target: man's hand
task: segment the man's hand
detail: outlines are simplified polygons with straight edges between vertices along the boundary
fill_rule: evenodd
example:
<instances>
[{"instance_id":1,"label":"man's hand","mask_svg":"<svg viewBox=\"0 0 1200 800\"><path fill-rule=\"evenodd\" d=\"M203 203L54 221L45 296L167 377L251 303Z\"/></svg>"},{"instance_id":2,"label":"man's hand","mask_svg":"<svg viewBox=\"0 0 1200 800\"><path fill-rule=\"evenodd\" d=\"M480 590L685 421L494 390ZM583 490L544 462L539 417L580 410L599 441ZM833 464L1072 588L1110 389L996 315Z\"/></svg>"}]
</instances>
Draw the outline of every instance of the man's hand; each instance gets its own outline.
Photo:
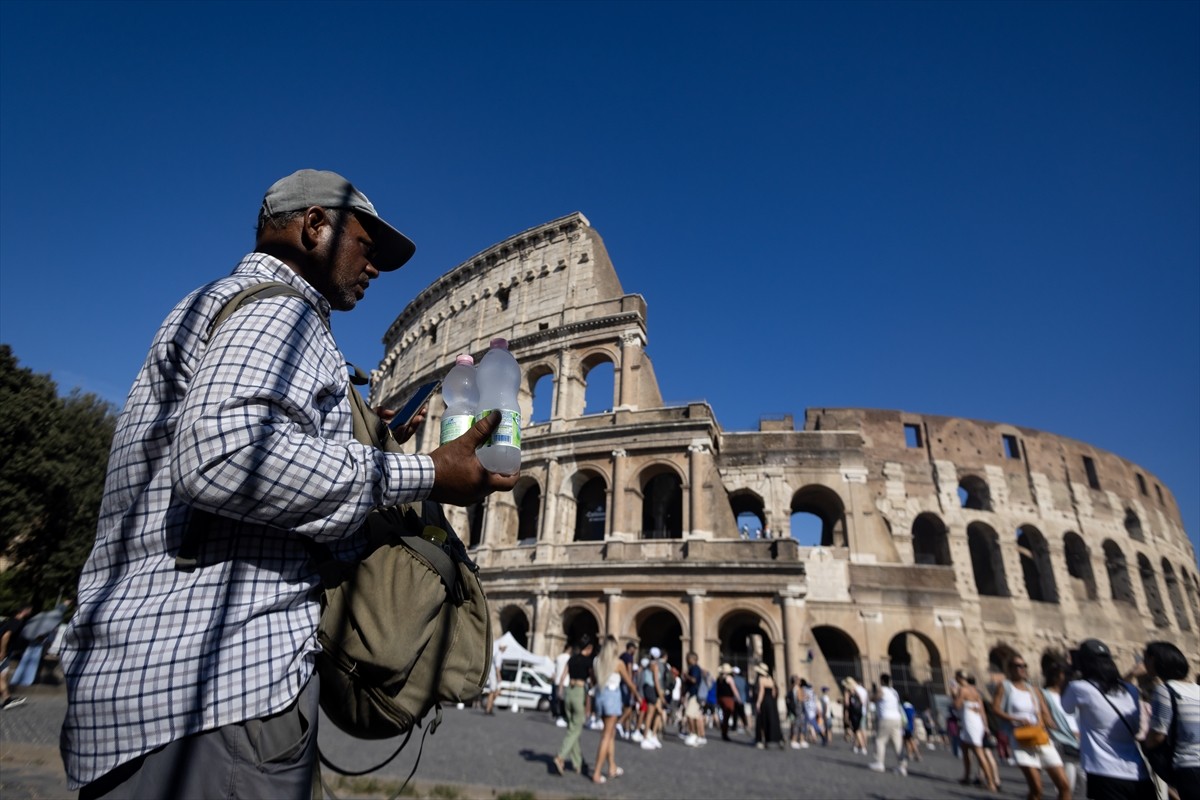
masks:
<instances>
[{"instance_id":1,"label":"man's hand","mask_svg":"<svg viewBox=\"0 0 1200 800\"><path fill-rule=\"evenodd\" d=\"M393 437L398 443L403 444L411 438L427 417L428 403L426 403L408 423L401 428L395 429L390 429L390 423L396 415L397 411L393 409L388 409L381 406L374 409L376 413L385 423L389 423L389 428Z\"/></svg>"},{"instance_id":2,"label":"man's hand","mask_svg":"<svg viewBox=\"0 0 1200 800\"><path fill-rule=\"evenodd\" d=\"M467 506L479 502L495 491L511 491L519 477L519 473L509 476L488 472L479 461L475 449L484 443L498 424L501 418L499 412L494 411L486 417L478 421L460 437L436 449L430 454L435 466L434 486L429 497L433 501L460 506Z\"/></svg>"}]
</instances>

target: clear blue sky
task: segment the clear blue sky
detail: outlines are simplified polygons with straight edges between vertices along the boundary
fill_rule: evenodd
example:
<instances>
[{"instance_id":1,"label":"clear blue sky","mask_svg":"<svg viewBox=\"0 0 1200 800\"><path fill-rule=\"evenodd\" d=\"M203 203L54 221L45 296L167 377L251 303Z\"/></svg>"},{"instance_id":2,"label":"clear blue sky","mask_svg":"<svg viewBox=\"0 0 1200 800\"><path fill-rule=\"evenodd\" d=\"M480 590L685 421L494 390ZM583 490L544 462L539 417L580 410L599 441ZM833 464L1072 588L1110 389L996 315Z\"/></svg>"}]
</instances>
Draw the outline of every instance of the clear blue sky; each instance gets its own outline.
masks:
<instances>
[{"instance_id":1,"label":"clear blue sky","mask_svg":"<svg viewBox=\"0 0 1200 800\"><path fill-rule=\"evenodd\" d=\"M381 335L415 292L470 255L523 229L579 209L607 242L625 290L643 294L649 303L649 351L666 400L708 399L725 429L754 429L761 414L802 413L806 406L866 406L1003 421L1081 439L1141 464L1175 493L1193 541L1200 527L1200 8L1196 3L386 3L26 3L0 2L0 334L27 367L121 403L163 315L186 291L228 271L251 246L258 201L272 181L300 167L334 169L351 178L419 247L412 264L376 283L358 309L334 322L347 357L370 368L382 357Z\"/></svg>"}]
</instances>

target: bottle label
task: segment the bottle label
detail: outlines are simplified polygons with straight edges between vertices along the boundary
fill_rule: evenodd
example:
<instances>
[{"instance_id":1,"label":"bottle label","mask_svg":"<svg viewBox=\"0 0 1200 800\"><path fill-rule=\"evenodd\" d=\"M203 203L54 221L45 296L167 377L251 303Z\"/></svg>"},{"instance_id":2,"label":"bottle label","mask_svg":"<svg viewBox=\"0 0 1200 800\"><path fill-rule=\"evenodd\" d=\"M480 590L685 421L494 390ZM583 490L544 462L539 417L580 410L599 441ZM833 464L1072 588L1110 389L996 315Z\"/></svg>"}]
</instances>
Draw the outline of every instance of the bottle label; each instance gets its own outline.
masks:
<instances>
[{"instance_id":1,"label":"bottle label","mask_svg":"<svg viewBox=\"0 0 1200 800\"><path fill-rule=\"evenodd\" d=\"M521 448L520 417L519 411L500 409L501 419L488 441L482 446L503 445L511 446ZM482 410L479 416L480 420L487 417L493 409Z\"/></svg>"},{"instance_id":2,"label":"bottle label","mask_svg":"<svg viewBox=\"0 0 1200 800\"><path fill-rule=\"evenodd\" d=\"M458 438L464 434L475 422L475 417L466 413L465 415L453 415L442 418L440 432L440 444L445 444Z\"/></svg>"}]
</instances>

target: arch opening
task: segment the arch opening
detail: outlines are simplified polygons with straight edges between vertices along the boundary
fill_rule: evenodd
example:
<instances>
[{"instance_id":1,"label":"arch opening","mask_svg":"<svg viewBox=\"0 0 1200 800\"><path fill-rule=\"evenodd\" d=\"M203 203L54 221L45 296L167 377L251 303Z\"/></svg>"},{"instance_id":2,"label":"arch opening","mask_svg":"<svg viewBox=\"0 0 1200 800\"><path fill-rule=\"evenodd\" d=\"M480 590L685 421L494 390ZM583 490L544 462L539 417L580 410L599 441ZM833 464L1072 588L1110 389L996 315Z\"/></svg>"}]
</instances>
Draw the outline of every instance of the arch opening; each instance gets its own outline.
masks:
<instances>
[{"instance_id":1,"label":"arch opening","mask_svg":"<svg viewBox=\"0 0 1200 800\"><path fill-rule=\"evenodd\" d=\"M1163 558L1161 563L1168 596L1171 602L1180 629L1184 631L1191 631L1191 626L1180 589L1172 567L1167 559Z\"/></svg>"},{"instance_id":2,"label":"arch opening","mask_svg":"<svg viewBox=\"0 0 1200 800\"><path fill-rule=\"evenodd\" d=\"M752 677L754 666L759 663L766 663L778 681L782 680L775 666L774 647L765 625L758 615L748 611L733 612L724 618L718 628L719 644L723 662L739 667L748 680Z\"/></svg>"},{"instance_id":3,"label":"arch opening","mask_svg":"<svg viewBox=\"0 0 1200 800\"><path fill-rule=\"evenodd\" d=\"M682 521L683 511L682 482L679 476L669 469L663 469L655 474L643 476L642 489L642 524L641 539L680 539L683 534Z\"/></svg>"},{"instance_id":4,"label":"arch opening","mask_svg":"<svg viewBox=\"0 0 1200 800\"><path fill-rule=\"evenodd\" d=\"M510 633L520 646L528 649L529 644L528 637L530 626L529 619L523 609L514 605L510 605L503 608L500 613L501 634Z\"/></svg>"},{"instance_id":5,"label":"arch opening","mask_svg":"<svg viewBox=\"0 0 1200 800\"><path fill-rule=\"evenodd\" d=\"M1008 597L1009 595L1000 544L998 535L991 527L983 523L975 522L968 526L967 532L969 551L971 556L973 573L978 594L985 596Z\"/></svg>"},{"instance_id":6,"label":"arch opening","mask_svg":"<svg viewBox=\"0 0 1200 800\"><path fill-rule=\"evenodd\" d=\"M1103 545L1106 571L1110 585L1111 598L1115 601L1132 605L1136 603L1124 553L1118 545L1111 540L1106 540Z\"/></svg>"},{"instance_id":7,"label":"arch opening","mask_svg":"<svg viewBox=\"0 0 1200 800\"><path fill-rule=\"evenodd\" d=\"M1144 543L1145 539L1140 519L1136 513L1130 508L1126 508L1125 513L1124 526L1131 539Z\"/></svg>"},{"instance_id":8,"label":"arch opening","mask_svg":"<svg viewBox=\"0 0 1200 800\"><path fill-rule=\"evenodd\" d=\"M817 626L812 629L813 637L834 679L836 685L840 687L842 680L848 676L862 683L862 668L860 651L857 645L849 635L840 629L832 626Z\"/></svg>"},{"instance_id":9,"label":"arch opening","mask_svg":"<svg viewBox=\"0 0 1200 800\"><path fill-rule=\"evenodd\" d=\"M747 539L755 538L755 532L765 530L765 504L759 495L749 490L740 490L731 494L729 498L731 509L733 513L740 538Z\"/></svg>"},{"instance_id":10,"label":"arch opening","mask_svg":"<svg viewBox=\"0 0 1200 800\"><path fill-rule=\"evenodd\" d=\"M603 476L595 475L585 478L575 493L576 507L574 541L601 541L606 537L607 485Z\"/></svg>"},{"instance_id":11,"label":"arch opening","mask_svg":"<svg viewBox=\"0 0 1200 800\"><path fill-rule=\"evenodd\" d=\"M577 646L584 635L588 636L591 642L595 643L599 641L598 637L600 628L596 617L588 608L574 606L567 609L563 615L563 632L570 646Z\"/></svg>"},{"instance_id":12,"label":"arch opening","mask_svg":"<svg viewBox=\"0 0 1200 800\"><path fill-rule=\"evenodd\" d=\"M583 368L583 377L585 388L585 402L583 415L612 412L614 405L614 364L606 354L598 354L584 361Z\"/></svg>"},{"instance_id":13,"label":"arch opening","mask_svg":"<svg viewBox=\"0 0 1200 800\"><path fill-rule=\"evenodd\" d=\"M948 537L948 531L945 525L937 515L930 513L922 513L914 520L912 531L913 538L914 562L919 565L952 566L952 562Z\"/></svg>"},{"instance_id":14,"label":"arch opening","mask_svg":"<svg viewBox=\"0 0 1200 800\"><path fill-rule=\"evenodd\" d=\"M993 511L990 493L990 488L983 478L973 475L968 475L960 479L958 491L959 500L962 508L973 510Z\"/></svg>"},{"instance_id":15,"label":"arch opening","mask_svg":"<svg viewBox=\"0 0 1200 800\"><path fill-rule=\"evenodd\" d=\"M682 670L683 662L683 630L678 618L670 612L661 608L649 608L639 614L636 623L637 637L640 643L639 658L648 656L651 647L658 647L666 657L669 664Z\"/></svg>"},{"instance_id":16,"label":"arch opening","mask_svg":"<svg viewBox=\"0 0 1200 800\"><path fill-rule=\"evenodd\" d=\"M907 699L919 713L932 705L934 695L944 693L945 689L939 650L927 637L912 631L904 631L893 637L888 645L888 665L892 684L903 700Z\"/></svg>"},{"instance_id":17,"label":"arch opening","mask_svg":"<svg viewBox=\"0 0 1200 800\"><path fill-rule=\"evenodd\" d=\"M844 504L840 496L830 488L819 485L810 485L802 488L793 495L791 506L791 534L803 546L811 546L813 538L811 525L804 515L811 515L820 520L820 537L817 543L824 547L847 547L847 541Z\"/></svg>"},{"instance_id":18,"label":"arch opening","mask_svg":"<svg viewBox=\"0 0 1200 800\"><path fill-rule=\"evenodd\" d=\"M1169 621L1159 591L1157 580L1151 562L1144 554L1138 554L1138 567L1149 610L1156 627L1163 628L1169 627Z\"/></svg>"},{"instance_id":19,"label":"arch opening","mask_svg":"<svg viewBox=\"0 0 1200 800\"><path fill-rule=\"evenodd\" d=\"M542 499L541 489L535 482L531 482L524 490L519 497L515 497L518 507L518 521L517 544L525 546L536 544L539 536L539 520L541 511Z\"/></svg>"},{"instance_id":20,"label":"arch opening","mask_svg":"<svg viewBox=\"0 0 1200 800\"><path fill-rule=\"evenodd\" d=\"M1066 563L1069 575L1072 580L1072 591L1076 600L1083 601L1094 601L1098 599L1098 595L1089 552L1086 544L1076 532L1067 532L1064 536L1064 548Z\"/></svg>"},{"instance_id":21,"label":"arch opening","mask_svg":"<svg viewBox=\"0 0 1200 800\"><path fill-rule=\"evenodd\" d=\"M1017 529L1017 544L1021 562L1025 588L1030 599L1038 602L1055 603L1059 601L1048 545L1040 531L1033 526L1025 525Z\"/></svg>"}]
</instances>

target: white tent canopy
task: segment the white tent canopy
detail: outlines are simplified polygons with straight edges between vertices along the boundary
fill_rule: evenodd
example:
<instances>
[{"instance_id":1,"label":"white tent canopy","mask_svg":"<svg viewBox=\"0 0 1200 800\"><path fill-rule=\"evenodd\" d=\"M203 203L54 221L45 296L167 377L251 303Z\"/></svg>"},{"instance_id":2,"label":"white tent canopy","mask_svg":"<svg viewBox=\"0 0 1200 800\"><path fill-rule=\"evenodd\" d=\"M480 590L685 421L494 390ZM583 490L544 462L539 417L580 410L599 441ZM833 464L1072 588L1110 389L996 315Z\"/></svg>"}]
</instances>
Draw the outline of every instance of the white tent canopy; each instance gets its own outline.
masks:
<instances>
[{"instance_id":1,"label":"white tent canopy","mask_svg":"<svg viewBox=\"0 0 1200 800\"><path fill-rule=\"evenodd\" d=\"M511 632L507 632L496 641L495 645L498 653L500 645L504 645L504 650L500 654L501 662L517 661L525 663L531 666L538 672L553 678L554 668L554 661L546 656L537 655L527 650L517 643Z\"/></svg>"}]
</instances>

